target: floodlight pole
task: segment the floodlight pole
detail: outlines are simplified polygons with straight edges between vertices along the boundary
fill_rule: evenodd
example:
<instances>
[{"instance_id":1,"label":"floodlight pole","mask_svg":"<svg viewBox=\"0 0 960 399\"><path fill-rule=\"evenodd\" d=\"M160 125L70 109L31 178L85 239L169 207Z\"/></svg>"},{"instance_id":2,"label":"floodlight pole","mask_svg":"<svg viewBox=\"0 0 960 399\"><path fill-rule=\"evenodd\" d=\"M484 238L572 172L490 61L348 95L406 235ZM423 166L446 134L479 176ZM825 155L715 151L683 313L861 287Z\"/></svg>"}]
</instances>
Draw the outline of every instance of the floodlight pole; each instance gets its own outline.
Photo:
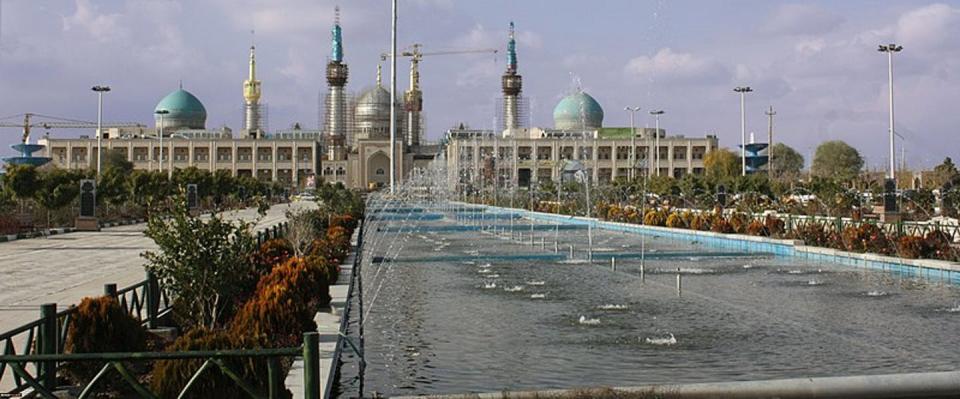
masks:
<instances>
[{"instance_id":1,"label":"floodlight pole","mask_svg":"<svg viewBox=\"0 0 960 399\"><path fill-rule=\"evenodd\" d=\"M396 132L397 128L396 123L396 89L397 91L396 78L397 36L397 0L392 0L391 50L391 80L390 103L390 143L391 147L390 152L390 190L391 194L395 194L396 174Z\"/></svg>"},{"instance_id":2,"label":"floodlight pole","mask_svg":"<svg viewBox=\"0 0 960 399\"><path fill-rule=\"evenodd\" d=\"M741 154L742 176L746 176L745 144L746 146L745 123L745 94L754 91L748 86L739 86L734 89L734 91L740 94L741 125Z\"/></svg>"},{"instance_id":3,"label":"floodlight pole","mask_svg":"<svg viewBox=\"0 0 960 399\"><path fill-rule=\"evenodd\" d=\"M885 45L880 45L877 50L887 54L888 58L888 75L889 97L889 165L888 178L895 181L895 147L894 108L893 68L893 54L902 51L903 47L893 43Z\"/></svg>"},{"instance_id":4,"label":"floodlight pole","mask_svg":"<svg viewBox=\"0 0 960 399\"><path fill-rule=\"evenodd\" d=\"M92 86L92 91L96 92L98 96L98 105L97 128L97 148L98 152L97 157L97 177L100 177L102 165L102 138L103 134L102 129L102 117L103 93L108 92L111 90L109 86L101 85Z\"/></svg>"},{"instance_id":5,"label":"floodlight pole","mask_svg":"<svg viewBox=\"0 0 960 399\"><path fill-rule=\"evenodd\" d=\"M641 107L630 107L628 106L623 109L629 112L630 117L631 135L631 166L629 176L631 180L635 179L636 171L636 142L635 117L635 113L639 111Z\"/></svg>"},{"instance_id":6,"label":"floodlight pole","mask_svg":"<svg viewBox=\"0 0 960 399\"><path fill-rule=\"evenodd\" d=\"M656 147L655 160L656 175L660 177L660 165L659 144L660 122L660 116L666 113L662 110L657 110L653 111L650 111L650 114L655 116L655 142L654 146Z\"/></svg>"}]
</instances>

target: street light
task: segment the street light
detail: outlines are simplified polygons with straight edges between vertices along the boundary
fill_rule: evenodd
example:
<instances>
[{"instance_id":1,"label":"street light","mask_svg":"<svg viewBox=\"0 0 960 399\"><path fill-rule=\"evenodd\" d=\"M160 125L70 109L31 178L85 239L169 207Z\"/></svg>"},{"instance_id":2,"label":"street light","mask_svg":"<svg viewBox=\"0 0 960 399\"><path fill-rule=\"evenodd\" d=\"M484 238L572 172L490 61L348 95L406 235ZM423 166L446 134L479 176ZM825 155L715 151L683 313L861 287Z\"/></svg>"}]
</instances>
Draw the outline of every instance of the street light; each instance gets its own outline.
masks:
<instances>
[{"instance_id":1,"label":"street light","mask_svg":"<svg viewBox=\"0 0 960 399\"><path fill-rule=\"evenodd\" d=\"M660 115L666 113L662 110L655 110L650 112L650 114L655 116L656 121L655 130L655 142L654 146L656 147L655 157L655 161L656 175L660 177L660 167L659 144L660 122Z\"/></svg>"},{"instance_id":2,"label":"street light","mask_svg":"<svg viewBox=\"0 0 960 399\"><path fill-rule=\"evenodd\" d=\"M888 178L895 181L895 172L894 121L894 101L893 78L893 54L902 51L903 47L892 43L885 45L879 45L878 51L888 55L889 113L889 174Z\"/></svg>"},{"instance_id":3,"label":"street light","mask_svg":"<svg viewBox=\"0 0 960 399\"><path fill-rule=\"evenodd\" d=\"M744 109L745 99L745 94L754 91L748 86L739 86L734 89L734 91L740 94L741 122L741 152L742 172L742 176L746 176L745 146L746 142L745 127L745 113Z\"/></svg>"},{"instance_id":4,"label":"street light","mask_svg":"<svg viewBox=\"0 0 960 399\"><path fill-rule=\"evenodd\" d=\"M98 152L97 159L97 177L99 177L101 173L102 161L102 115L103 93L108 92L112 89L108 86L97 85L92 87L92 91L96 92L98 96L98 105L97 128L97 148Z\"/></svg>"},{"instance_id":5,"label":"street light","mask_svg":"<svg viewBox=\"0 0 960 399\"><path fill-rule=\"evenodd\" d=\"M170 113L169 110L163 109L154 111L156 112L154 113L160 116L159 127L159 150L158 171L162 173L163 167L163 149L164 123L164 116Z\"/></svg>"},{"instance_id":6,"label":"street light","mask_svg":"<svg viewBox=\"0 0 960 399\"><path fill-rule=\"evenodd\" d=\"M629 112L630 116L631 136L631 159L630 178L632 181L635 177L636 165L637 164L636 157L636 144L635 140L636 136L635 123L635 113L642 109L639 107L630 107L628 106L623 109Z\"/></svg>"}]
</instances>

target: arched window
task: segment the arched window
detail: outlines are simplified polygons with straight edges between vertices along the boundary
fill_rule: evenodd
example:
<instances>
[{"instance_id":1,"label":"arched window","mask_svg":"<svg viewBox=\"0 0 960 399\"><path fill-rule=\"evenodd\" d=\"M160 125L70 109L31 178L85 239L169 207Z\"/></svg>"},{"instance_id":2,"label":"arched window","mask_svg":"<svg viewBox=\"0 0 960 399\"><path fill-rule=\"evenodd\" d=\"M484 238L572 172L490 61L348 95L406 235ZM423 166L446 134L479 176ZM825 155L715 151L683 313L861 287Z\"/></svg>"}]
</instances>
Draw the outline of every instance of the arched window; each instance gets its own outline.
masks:
<instances>
[{"instance_id":1,"label":"arched window","mask_svg":"<svg viewBox=\"0 0 960 399\"><path fill-rule=\"evenodd\" d=\"M385 173L384 169L383 168L379 168L375 171L376 175L384 175Z\"/></svg>"}]
</instances>

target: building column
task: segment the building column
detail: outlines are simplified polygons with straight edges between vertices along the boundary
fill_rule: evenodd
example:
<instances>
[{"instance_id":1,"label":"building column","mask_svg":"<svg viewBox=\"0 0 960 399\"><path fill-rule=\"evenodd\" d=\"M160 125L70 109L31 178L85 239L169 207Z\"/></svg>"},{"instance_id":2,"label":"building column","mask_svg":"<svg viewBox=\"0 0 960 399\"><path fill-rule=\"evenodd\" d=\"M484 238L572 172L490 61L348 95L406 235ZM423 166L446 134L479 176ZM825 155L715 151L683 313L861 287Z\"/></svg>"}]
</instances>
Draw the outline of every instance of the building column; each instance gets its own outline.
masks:
<instances>
[{"instance_id":1,"label":"building column","mask_svg":"<svg viewBox=\"0 0 960 399\"><path fill-rule=\"evenodd\" d=\"M194 140L190 140L188 144L188 166L195 166L194 163L195 153Z\"/></svg>"},{"instance_id":2,"label":"building column","mask_svg":"<svg viewBox=\"0 0 960 399\"><path fill-rule=\"evenodd\" d=\"M276 140L273 140L271 148L272 155L271 156L272 163L271 174L272 176L271 181L276 182L278 178L277 167L278 161L277 144Z\"/></svg>"},{"instance_id":3,"label":"building column","mask_svg":"<svg viewBox=\"0 0 960 399\"><path fill-rule=\"evenodd\" d=\"M259 180L259 175L257 166L258 162L259 153L257 144L259 143L255 138L252 142L252 155L251 159L252 165L252 174L253 178Z\"/></svg>"},{"instance_id":4,"label":"building column","mask_svg":"<svg viewBox=\"0 0 960 399\"><path fill-rule=\"evenodd\" d=\"M687 140L687 172L685 173L692 174L693 172L693 163L692 154L693 144L692 140Z\"/></svg>"},{"instance_id":5,"label":"building column","mask_svg":"<svg viewBox=\"0 0 960 399\"><path fill-rule=\"evenodd\" d=\"M674 145L673 140L668 140L668 151L667 155L668 161L668 175L672 177L673 176L674 160L675 155L674 152Z\"/></svg>"},{"instance_id":6,"label":"building column","mask_svg":"<svg viewBox=\"0 0 960 399\"><path fill-rule=\"evenodd\" d=\"M67 156L67 169L72 169L73 167L73 161L72 157L73 157L72 145L70 141L68 139L66 148Z\"/></svg>"},{"instance_id":7,"label":"building column","mask_svg":"<svg viewBox=\"0 0 960 399\"><path fill-rule=\"evenodd\" d=\"M168 148L164 151L168 156L167 164L168 164L166 169L168 174L168 179L172 178L173 168L174 167L173 163L174 155L175 155L174 151L175 147L172 137L168 142Z\"/></svg>"},{"instance_id":8,"label":"building column","mask_svg":"<svg viewBox=\"0 0 960 399\"><path fill-rule=\"evenodd\" d=\"M597 184L598 180L599 173L599 169L598 152L597 154L598 147L597 143L598 143L597 139L592 139L592 148L590 156L591 160L592 168L592 184Z\"/></svg>"},{"instance_id":9,"label":"building column","mask_svg":"<svg viewBox=\"0 0 960 399\"><path fill-rule=\"evenodd\" d=\"M299 154L298 152L297 141L295 138L292 142L292 172L291 170L292 185L295 187L299 187L298 176Z\"/></svg>"},{"instance_id":10,"label":"building column","mask_svg":"<svg viewBox=\"0 0 960 399\"><path fill-rule=\"evenodd\" d=\"M93 161L92 152L94 147L93 146L92 142L88 141L86 150L87 160L87 168L93 168Z\"/></svg>"},{"instance_id":11,"label":"building column","mask_svg":"<svg viewBox=\"0 0 960 399\"><path fill-rule=\"evenodd\" d=\"M231 168L233 177L238 177L237 160L238 153L237 148L237 142L232 140L231 141Z\"/></svg>"}]
</instances>

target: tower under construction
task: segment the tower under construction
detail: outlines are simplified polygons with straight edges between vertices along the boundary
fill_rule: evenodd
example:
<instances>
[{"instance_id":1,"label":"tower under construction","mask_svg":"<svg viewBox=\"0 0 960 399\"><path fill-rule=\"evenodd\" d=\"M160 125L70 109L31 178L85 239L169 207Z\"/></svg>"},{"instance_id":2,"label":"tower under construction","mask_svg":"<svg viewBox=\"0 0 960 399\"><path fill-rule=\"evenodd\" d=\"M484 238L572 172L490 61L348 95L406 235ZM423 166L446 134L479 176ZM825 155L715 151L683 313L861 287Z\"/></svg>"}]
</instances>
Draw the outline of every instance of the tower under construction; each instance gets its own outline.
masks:
<instances>
[{"instance_id":1,"label":"tower under construction","mask_svg":"<svg viewBox=\"0 0 960 399\"><path fill-rule=\"evenodd\" d=\"M521 95L522 87L522 76L518 74L518 69L514 23L510 22L509 39L507 47L507 68L505 72L502 76L502 90L503 96L501 109L497 110L500 117L500 129L512 135L512 130L523 127L525 123L527 113L527 108L526 103Z\"/></svg>"},{"instance_id":2,"label":"tower under construction","mask_svg":"<svg viewBox=\"0 0 960 399\"><path fill-rule=\"evenodd\" d=\"M421 55L419 51L414 51L414 55L411 59L410 80L409 88L404 94L404 109L407 114L406 127L406 135L405 140L407 146L419 146L422 135L422 113L423 105L419 82L419 63Z\"/></svg>"},{"instance_id":3,"label":"tower under construction","mask_svg":"<svg viewBox=\"0 0 960 399\"><path fill-rule=\"evenodd\" d=\"M244 123L243 127L249 137L256 138L260 138L266 130L263 120L263 114L260 103L261 93L261 83L256 77L255 46L251 45L250 49L248 78L243 83L243 93L245 101L244 118Z\"/></svg>"},{"instance_id":4,"label":"tower under construction","mask_svg":"<svg viewBox=\"0 0 960 399\"><path fill-rule=\"evenodd\" d=\"M348 67L343 61L343 54L342 31L340 24L338 7L335 12L336 16L334 25L331 31L332 39L331 57L326 70L326 78L328 85L328 93L325 104L324 128L328 150L328 157L332 159L343 158L335 154L345 151L346 137L348 130L348 103L345 88L348 77Z\"/></svg>"}]
</instances>

